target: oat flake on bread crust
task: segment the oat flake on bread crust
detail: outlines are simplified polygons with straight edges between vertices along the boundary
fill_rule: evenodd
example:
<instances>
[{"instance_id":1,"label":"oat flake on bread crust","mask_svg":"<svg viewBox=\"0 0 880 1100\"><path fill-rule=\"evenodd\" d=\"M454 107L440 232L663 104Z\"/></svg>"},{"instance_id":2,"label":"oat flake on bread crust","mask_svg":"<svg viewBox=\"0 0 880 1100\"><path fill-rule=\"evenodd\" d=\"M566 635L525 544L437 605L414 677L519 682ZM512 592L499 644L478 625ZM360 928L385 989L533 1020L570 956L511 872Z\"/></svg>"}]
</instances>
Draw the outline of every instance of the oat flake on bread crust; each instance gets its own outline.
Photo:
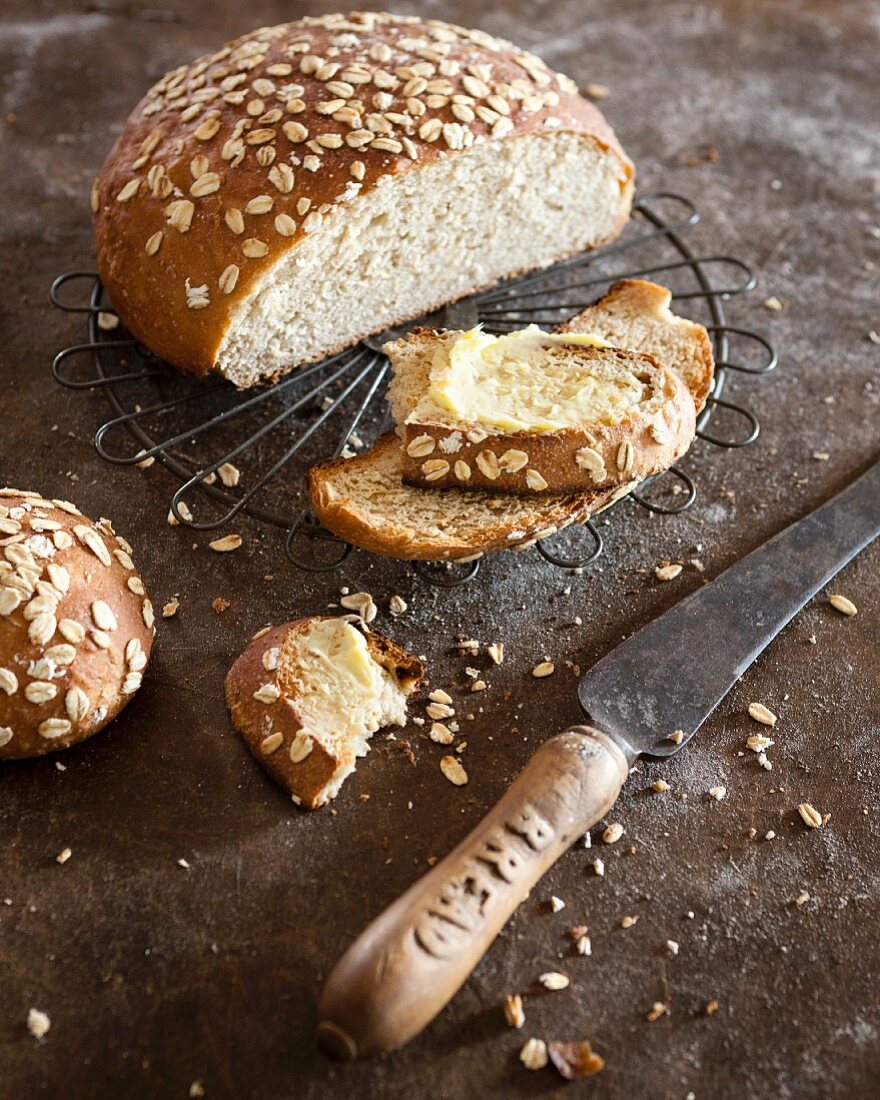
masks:
<instances>
[{"instance_id":1,"label":"oat flake on bread crust","mask_svg":"<svg viewBox=\"0 0 880 1100\"><path fill-rule=\"evenodd\" d=\"M612 239L628 218L633 186L633 168L598 109L579 95L573 81L550 70L540 59L479 31L384 14L358 13L312 18L256 31L164 76L135 108L92 189L98 270L121 320L151 349L180 368L202 374L216 369L242 386L353 343L362 336L515 273ZM507 201L488 203L502 189Z\"/></svg>"}]
</instances>

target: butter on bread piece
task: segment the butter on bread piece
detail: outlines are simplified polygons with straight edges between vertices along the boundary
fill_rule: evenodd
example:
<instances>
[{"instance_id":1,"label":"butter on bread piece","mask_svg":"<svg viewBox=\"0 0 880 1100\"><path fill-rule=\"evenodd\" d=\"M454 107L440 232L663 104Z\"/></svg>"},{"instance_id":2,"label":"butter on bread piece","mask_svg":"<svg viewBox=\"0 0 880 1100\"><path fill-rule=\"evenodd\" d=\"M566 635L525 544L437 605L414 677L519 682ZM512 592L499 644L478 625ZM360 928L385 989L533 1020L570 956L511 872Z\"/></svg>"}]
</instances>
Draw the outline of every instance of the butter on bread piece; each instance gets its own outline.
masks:
<instances>
[{"instance_id":1,"label":"butter on bread piece","mask_svg":"<svg viewBox=\"0 0 880 1100\"><path fill-rule=\"evenodd\" d=\"M332 799L367 749L370 736L385 725L405 725L407 698L418 688L425 670L420 660L386 638L345 618L314 617L283 624L257 635L233 665L226 678L226 699L234 724L255 757L278 782L290 792L295 803L314 810Z\"/></svg>"},{"instance_id":2,"label":"butter on bread piece","mask_svg":"<svg viewBox=\"0 0 880 1100\"><path fill-rule=\"evenodd\" d=\"M378 554L405 560L465 560L502 549L523 549L569 525L585 521L631 489L636 483L586 494L549 494L539 497L451 489L445 492L405 485L401 478L401 446L399 438L391 431L382 436L370 451L350 459L331 459L313 466L309 475L310 500L316 516L327 529L355 545Z\"/></svg>"},{"instance_id":3,"label":"butter on bread piece","mask_svg":"<svg viewBox=\"0 0 880 1100\"><path fill-rule=\"evenodd\" d=\"M402 425L402 478L407 484L436 489L459 489L528 494L572 493L613 487L666 470L690 445L695 431L695 406L684 383L651 355L615 349L591 334L551 334L534 327L496 337L477 329L462 333L420 330L385 346L396 376L413 375L415 403Z\"/></svg>"},{"instance_id":4,"label":"butter on bread piece","mask_svg":"<svg viewBox=\"0 0 880 1100\"><path fill-rule=\"evenodd\" d=\"M704 325L676 315L670 309L672 294L667 288L644 280L621 280L614 283L601 299L589 306L555 331L571 333L589 333L602 338L615 346L651 354L680 377L691 393L698 414L702 410L711 391L714 375L714 359L710 337Z\"/></svg>"},{"instance_id":5,"label":"butter on bread piece","mask_svg":"<svg viewBox=\"0 0 880 1100\"><path fill-rule=\"evenodd\" d=\"M528 497L449 490L442 493L403 484L400 472L400 440L390 433L379 440L370 451L348 460L330 460L313 467L309 476L310 497L316 516L325 527L356 545L373 552L403 559L461 560L497 550L524 547L566 525L585 521L627 492L635 482L613 491L600 490L579 494ZM565 328L582 329L625 343L631 339L639 349L655 356L683 380L700 408L710 390L714 367L711 346L705 327L669 312L670 291L653 283L632 280L615 283L604 297L573 318ZM415 406L425 380L409 376L392 379L387 396L396 422L402 424Z\"/></svg>"}]
</instances>

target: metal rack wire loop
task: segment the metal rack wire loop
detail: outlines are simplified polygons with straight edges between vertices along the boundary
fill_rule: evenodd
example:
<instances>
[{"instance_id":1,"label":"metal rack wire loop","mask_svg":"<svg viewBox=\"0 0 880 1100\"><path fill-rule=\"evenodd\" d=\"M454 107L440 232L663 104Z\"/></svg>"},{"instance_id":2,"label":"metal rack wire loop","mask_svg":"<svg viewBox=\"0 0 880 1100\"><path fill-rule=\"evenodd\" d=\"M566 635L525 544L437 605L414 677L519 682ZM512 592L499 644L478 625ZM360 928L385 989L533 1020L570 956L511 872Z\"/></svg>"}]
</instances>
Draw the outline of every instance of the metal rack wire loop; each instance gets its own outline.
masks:
<instances>
[{"instance_id":1,"label":"metal rack wire loop","mask_svg":"<svg viewBox=\"0 0 880 1100\"><path fill-rule=\"evenodd\" d=\"M299 569L316 573L337 569L353 551L351 546L320 527L303 495L305 467L326 456L345 457L389 426L382 398L389 365L381 351L381 335L290 374L270 386L241 393L224 381L195 379L172 371L112 320L113 311L95 271L75 270L54 279L49 296L56 309L86 317L87 340L62 349L52 362L53 377L68 390L102 392L112 414L96 429L95 448L106 461L123 466L159 462L180 482L170 501L171 513L180 523L201 531L216 531L243 513L283 530L285 555ZM757 279L747 262L722 252L694 253L682 236L701 220L694 202L673 192L659 191L639 197L626 233L610 245L504 283L447 308L436 323L457 328L479 322L489 331L506 332L532 322L553 327L576 313L605 286L620 279L656 277L669 286L675 299L701 301L717 364L713 392L697 421L700 441L726 449L748 446L761 430L754 412L725 395L729 373L759 377L776 369L777 355L767 336L727 323L723 303L754 288ZM590 520L576 527L592 540L583 554L564 554L545 537L532 543L544 561L564 569L581 568L601 555L604 539ZM418 564L417 571L432 584L451 588L478 575L480 559L467 562ZM647 484L629 498L653 513L676 514L692 506L697 496L694 481L677 466L667 473L685 486L674 506L649 500ZM728 439L707 425L719 409L744 421L745 430ZM758 363L742 361L730 347L741 341ZM204 514L197 497L214 503L213 514ZM87 291L85 300L71 300L71 290ZM117 434L126 434L131 446L119 447ZM232 467L235 480L222 477ZM332 430L334 442L323 441Z\"/></svg>"}]
</instances>

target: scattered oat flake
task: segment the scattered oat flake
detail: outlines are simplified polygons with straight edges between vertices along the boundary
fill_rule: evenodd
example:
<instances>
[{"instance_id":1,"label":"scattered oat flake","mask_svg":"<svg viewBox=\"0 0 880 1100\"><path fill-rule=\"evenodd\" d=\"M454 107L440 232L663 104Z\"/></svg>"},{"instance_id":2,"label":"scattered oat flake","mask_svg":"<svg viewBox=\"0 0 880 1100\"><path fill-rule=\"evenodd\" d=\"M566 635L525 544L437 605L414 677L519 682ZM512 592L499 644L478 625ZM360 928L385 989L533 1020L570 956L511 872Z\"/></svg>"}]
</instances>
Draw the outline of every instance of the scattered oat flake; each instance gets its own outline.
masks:
<instances>
[{"instance_id":1,"label":"scattered oat flake","mask_svg":"<svg viewBox=\"0 0 880 1100\"><path fill-rule=\"evenodd\" d=\"M430 692L428 698L435 703L450 705L453 701L451 696L444 689L435 689Z\"/></svg>"},{"instance_id":2,"label":"scattered oat flake","mask_svg":"<svg viewBox=\"0 0 880 1100\"><path fill-rule=\"evenodd\" d=\"M525 1017L521 995L516 994L505 996L504 1007L504 1015L508 1025L514 1028L519 1029L523 1027L525 1022Z\"/></svg>"},{"instance_id":3,"label":"scattered oat flake","mask_svg":"<svg viewBox=\"0 0 880 1100\"><path fill-rule=\"evenodd\" d=\"M222 553L235 551L242 546L242 537L237 534L231 534L214 540L209 543L210 549L216 552Z\"/></svg>"},{"instance_id":4,"label":"scattered oat flake","mask_svg":"<svg viewBox=\"0 0 880 1100\"><path fill-rule=\"evenodd\" d=\"M763 704L759 702L751 702L748 707L748 713L752 719L764 725L774 727L777 721L777 715Z\"/></svg>"},{"instance_id":5,"label":"scattered oat flake","mask_svg":"<svg viewBox=\"0 0 880 1100\"><path fill-rule=\"evenodd\" d=\"M657 566L654 571L655 575L657 579L664 582L673 580L681 574L683 567L681 563L668 563Z\"/></svg>"},{"instance_id":6,"label":"scattered oat flake","mask_svg":"<svg viewBox=\"0 0 880 1100\"><path fill-rule=\"evenodd\" d=\"M857 606L847 597L837 593L830 593L828 596L828 601L834 609L846 616L853 616L857 614Z\"/></svg>"},{"instance_id":7,"label":"scattered oat flake","mask_svg":"<svg viewBox=\"0 0 880 1100\"><path fill-rule=\"evenodd\" d=\"M341 606L348 610L353 611L366 623L372 623L377 616L378 610L371 595L365 591L352 594L344 594L340 600Z\"/></svg>"},{"instance_id":8,"label":"scattered oat flake","mask_svg":"<svg viewBox=\"0 0 880 1100\"><path fill-rule=\"evenodd\" d=\"M539 977L539 981L542 986L549 991L560 991L568 987L570 983L570 979L565 975L559 972L551 971L543 973Z\"/></svg>"},{"instance_id":9,"label":"scattered oat flake","mask_svg":"<svg viewBox=\"0 0 880 1100\"><path fill-rule=\"evenodd\" d=\"M603 1058L593 1051L588 1039L576 1042L551 1041L548 1047L549 1059L563 1078L567 1080L572 1080L594 1076L602 1071L605 1064Z\"/></svg>"},{"instance_id":10,"label":"scattered oat flake","mask_svg":"<svg viewBox=\"0 0 880 1100\"><path fill-rule=\"evenodd\" d=\"M663 1016L669 1014L669 1007L664 1003L659 1001L654 1003L649 1011L646 1015L646 1019L650 1022L655 1022Z\"/></svg>"},{"instance_id":11,"label":"scattered oat flake","mask_svg":"<svg viewBox=\"0 0 880 1100\"><path fill-rule=\"evenodd\" d=\"M764 308L773 312L782 312L786 305L778 297L770 296L763 301Z\"/></svg>"},{"instance_id":12,"label":"scattered oat flake","mask_svg":"<svg viewBox=\"0 0 880 1100\"><path fill-rule=\"evenodd\" d=\"M495 665L501 665L504 658L504 647L503 643L495 642L488 645L487 652L490 658Z\"/></svg>"},{"instance_id":13,"label":"scattered oat flake","mask_svg":"<svg viewBox=\"0 0 880 1100\"><path fill-rule=\"evenodd\" d=\"M553 662L549 661L544 661L536 665L532 670L532 676L536 678L544 678L553 674L555 670L555 666Z\"/></svg>"},{"instance_id":14,"label":"scattered oat flake","mask_svg":"<svg viewBox=\"0 0 880 1100\"><path fill-rule=\"evenodd\" d=\"M222 483L226 487L234 487L238 485L240 480L240 471L231 463L225 462L218 468L217 473Z\"/></svg>"},{"instance_id":15,"label":"scattered oat flake","mask_svg":"<svg viewBox=\"0 0 880 1100\"><path fill-rule=\"evenodd\" d=\"M591 947L591 940L589 936L583 933L576 941L575 946L578 954L582 956L590 956L592 952Z\"/></svg>"},{"instance_id":16,"label":"scattered oat flake","mask_svg":"<svg viewBox=\"0 0 880 1100\"><path fill-rule=\"evenodd\" d=\"M604 84L598 83L588 83L583 89L585 94L590 98L594 100L605 100L610 94L610 88Z\"/></svg>"},{"instance_id":17,"label":"scattered oat flake","mask_svg":"<svg viewBox=\"0 0 880 1100\"><path fill-rule=\"evenodd\" d=\"M406 602L400 595L392 595L389 602L389 610L392 615L399 616L405 613L409 607Z\"/></svg>"},{"instance_id":18,"label":"scattered oat flake","mask_svg":"<svg viewBox=\"0 0 880 1100\"><path fill-rule=\"evenodd\" d=\"M443 774L453 785L460 786L467 784L468 780L468 775L461 762L451 755L447 755L442 758L440 762L440 767Z\"/></svg>"},{"instance_id":19,"label":"scattered oat flake","mask_svg":"<svg viewBox=\"0 0 880 1100\"><path fill-rule=\"evenodd\" d=\"M810 803L804 802L797 807L800 816L806 826L812 829L820 828L826 823L822 816Z\"/></svg>"},{"instance_id":20,"label":"scattered oat flake","mask_svg":"<svg viewBox=\"0 0 880 1100\"><path fill-rule=\"evenodd\" d=\"M622 918L620 927L623 929L628 929L632 927L639 921L639 915L627 915Z\"/></svg>"},{"instance_id":21,"label":"scattered oat flake","mask_svg":"<svg viewBox=\"0 0 880 1100\"><path fill-rule=\"evenodd\" d=\"M62 864L66 863L72 856L72 849L69 847L65 847L55 857L57 863Z\"/></svg>"},{"instance_id":22,"label":"scattered oat flake","mask_svg":"<svg viewBox=\"0 0 880 1100\"><path fill-rule=\"evenodd\" d=\"M449 728L444 724L440 722L433 722L430 729L429 734L430 739L436 743L446 745L451 744L454 739L453 735Z\"/></svg>"},{"instance_id":23,"label":"scattered oat flake","mask_svg":"<svg viewBox=\"0 0 880 1100\"><path fill-rule=\"evenodd\" d=\"M179 600L176 596L163 605L162 612L164 618L169 618L176 615L180 605Z\"/></svg>"},{"instance_id":24,"label":"scattered oat flake","mask_svg":"<svg viewBox=\"0 0 880 1100\"><path fill-rule=\"evenodd\" d=\"M545 1067L548 1061L547 1047L543 1040L536 1038L529 1038L520 1051L519 1058L523 1065L530 1070L539 1070Z\"/></svg>"},{"instance_id":25,"label":"scattered oat flake","mask_svg":"<svg viewBox=\"0 0 880 1100\"><path fill-rule=\"evenodd\" d=\"M49 1015L45 1012L33 1007L28 1011L27 1020L27 1027L31 1035L37 1039L41 1039L49 1032L51 1025L51 1021Z\"/></svg>"},{"instance_id":26,"label":"scattered oat flake","mask_svg":"<svg viewBox=\"0 0 880 1100\"><path fill-rule=\"evenodd\" d=\"M594 872L598 877L603 877L605 874L605 862L600 858L598 857L593 860L592 864Z\"/></svg>"}]
</instances>

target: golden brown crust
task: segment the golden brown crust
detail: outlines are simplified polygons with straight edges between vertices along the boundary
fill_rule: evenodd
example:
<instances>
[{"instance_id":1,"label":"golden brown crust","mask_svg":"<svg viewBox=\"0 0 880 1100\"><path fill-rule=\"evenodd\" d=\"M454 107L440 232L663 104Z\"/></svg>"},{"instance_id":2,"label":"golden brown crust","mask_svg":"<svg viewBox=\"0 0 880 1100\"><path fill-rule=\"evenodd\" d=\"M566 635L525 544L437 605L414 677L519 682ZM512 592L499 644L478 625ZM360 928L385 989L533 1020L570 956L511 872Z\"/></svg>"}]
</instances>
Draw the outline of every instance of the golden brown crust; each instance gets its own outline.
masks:
<instances>
[{"instance_id":1,"label":"golden brown crust","mask_svg":"<svg viewBox=\"0 0 880 1100\"><path fill-rule=\"evenodd\" d=\"M690 345L688 362L676 364L677 372L689 389L698 414L702 411L712 387L715 365L711 339L705 327L697 322L671 314L672 292L666 288L646 280L628 279L616 281L600 299L588 306L568 322L558 327L557 331L594 332L600 335L607 331L604 323L618 304L638 311L646 318L651 318L663 327L673 327L685 334ZM651 347L636 349L650 351L662 360L659 350L653 343Z\"/></svg>"},{"instance_id":2,"label":"golden brown crust","mask_svg":"<svg viewBox=\"0 0 880 1100\"><path fill-rule=\"evenodd\" d=\"M538 59L490 36L437 22L364 13L311 19L256 31L164 77L133 111L97 179L92 196L99 273L125 326L157 354L185 370L202 375L211 369L237 306L245 301L265 272L327 217L376 187L380 180L455 154L469 143L543 133L576 132L619 159L625 221L633 179L632 166L598 109L580 96L571 81L552 72ZM318 112L317 106L339 100L333 115ZM361 100L361 120L346 113Z\"/></svg>"},{"instance_id":3,"label":"golden brown crust","mask_svg":"<svg viewBox=\"0 0 880 1100\"><path fill-rule=\"evenodd\" d=\"M67 502L46 500L38 495L0 488L0 760L36 756L66 748L95 734L112 720L137 691L150 654L154 633L152 606L131 560L129 544L115 535L108 521L92 522Z\"/></svg>"},{"instance_id":4,"label":"golden brown crust","mask_svg":"<svg viewBox=\"0 0 880 1100\"><path fill-rule=\"evenodd\" d=\"M580 523L607 507L633 486L633 481L618 488L585 493L543 496L527 504L510 494L468 493L468 503L473 515L473 532L466 538L456 533L451 525L441 531L417 519L399 524L386 515L381 522L369 522L364 513L361 499L348 497L338 491L338 474L370 468L377 462L396 457L399 463L400 440L392 431L382 436L370 451L351 459L331 459L313 466L309 474L310 499L316 516L326 528L341 538L371 552L404 560L462 560L503 549L522 549L572 523ZM410 487L408 491L411 509L417 516L420 500L443 498L435 490ZM515 515L507 515L504 507L516 503ZM483 516L485 521L478 524L476 516Z\"/></svg>"},{"instance_id":5,"label":"golden brown crust","mask_svg":"<svg viewBox=\"0 0 880 1100\"><path fill-rule=\"evenodd\" d=\"M290 747L303 725L296 707L296 684L275 661L269 660L270 669L263 662L272 650L279 650L292 632L302 630L329 616L318 616L285 623L258 634L231 667L225 680L225 694L233 724L254 756L277 782L292 795L294 802L313 810L328 801L328 790L344 762L313 738L307 755L296 763L291 760ZM424 675L424 667L421 661L384 636L365 629L364 634L372 657L396 677L406 694L416 690ZM267 683L279 686L280 699L269 706L253 696Z\"/></svg>"},{"instance_id":6,"label":"golden brown crust","mask_svg":"<svg viewBox=\"0 0 880 1100\"><path fill-rule=\"evenodd\" d=\"M624 369L643 372L653 394L664 398L661 404L646 413L637 408L613 426L600 424L545 433L484 431L477 423L457 427L439 422L415 421L415 413L403 424L402 477L406 484L432 489L456 489L511 493L524 496L592 492L643 479L667 468L690 447L695 431L695 406L686 385L652 355L617 349L578 348L579 357L608 365L610 355ZM422 329L415 338L420 341L426 339Z\"/></svg>"}]
</instances>

